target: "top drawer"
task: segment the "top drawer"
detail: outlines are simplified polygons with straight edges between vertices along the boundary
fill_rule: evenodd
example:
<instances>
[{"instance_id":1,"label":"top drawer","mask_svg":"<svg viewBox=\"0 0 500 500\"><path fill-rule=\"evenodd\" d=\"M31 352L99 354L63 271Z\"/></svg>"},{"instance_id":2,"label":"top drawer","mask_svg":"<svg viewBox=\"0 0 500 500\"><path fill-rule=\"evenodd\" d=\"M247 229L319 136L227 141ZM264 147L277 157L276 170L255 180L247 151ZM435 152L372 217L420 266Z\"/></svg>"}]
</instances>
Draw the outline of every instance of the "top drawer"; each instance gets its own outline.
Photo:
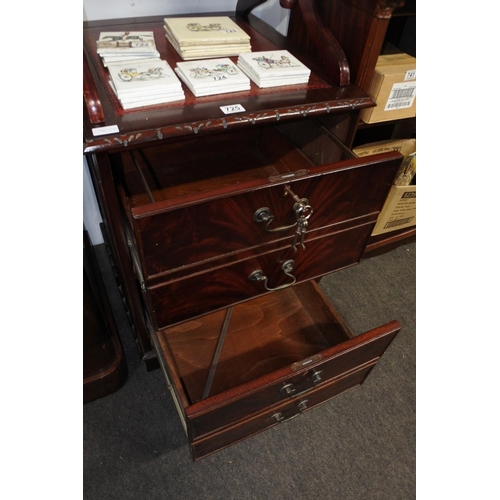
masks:
<instances>
[{"instance_id":1,"label":"top drawer","mask_svg":"<svg viewBox=\"0 0 500 500\"><path fill-rule=\"evenodd\" d=\"M123 153L120 157L124 173L121 197L129 223L133 228L145 280L166 277L173 272L194 272L198 266L226 255L252 249L262 253L263 248L280 240L293 240L301 207L306 207L308 218L307 232L317 236L334 232L350 220L354 226L364 217L375 214L380 210L402 157L396 153L367 158L348 158L343 149L314 122L308 122L308 135L321 136L323 156L319 161L314 156L310 158L276 127L262 128L181 141L171 144Z\"/></svg>"}]
</instances>

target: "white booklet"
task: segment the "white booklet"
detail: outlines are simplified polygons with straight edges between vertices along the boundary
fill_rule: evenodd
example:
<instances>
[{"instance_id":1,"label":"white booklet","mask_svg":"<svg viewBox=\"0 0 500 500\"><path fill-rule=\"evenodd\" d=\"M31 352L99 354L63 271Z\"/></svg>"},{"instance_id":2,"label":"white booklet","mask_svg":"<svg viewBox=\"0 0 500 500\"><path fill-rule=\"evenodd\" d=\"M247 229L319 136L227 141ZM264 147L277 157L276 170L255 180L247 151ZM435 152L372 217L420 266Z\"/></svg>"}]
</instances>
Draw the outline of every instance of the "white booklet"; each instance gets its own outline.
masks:
<instances>
[{"instance_id":1,"label":"white booklet","mask_svg":"<svg viewBox=\"0 0 500 500\"><path fill-rule=\"evenodd\" d=\"M166 61L159 59L145 62L136 61L132 64L126 62L118 64L110 64L108 67L109 72L118 96L125 94L136 93L140 91L150 91L156 89L161 90L170 89L176 90L182 87L180 82L173 70Z\"/></svg>"},{"instance_id":2,"label":"white booklet","mask_svg":"<svg viewBox=\"0 0 500 500\"><path fill-rule=\"evenodd\" d=\"M247 42L250 43L250 36L232 20L226 16L218 17L174 17L164 18L164 27L172 41L179 46L196 45L219 44Z\"/></svg>"},{"instance_id":3,"label":"white booklet","mask_svg":"<svg viewBox=\"0 0 500 500\"><path fill-rule=\"evenodd\" d=\"M268 51L245 53L240 54L238 58L238 66L256 83L260 86L271 86L288 85L307 82L310 75L310 70L289 52L285 50L277 50L275 51Z\"/></svg>"},{"instance_id":4,"label":"white booklet","mask_svg":"<svg viewBox=\"0 0 500 500\"><path fill-rule=\"evenodd\" d=\"M241 71L237 67L229 58L219 58L215 59L179 62L177 63L176 72L182 80L197 97L207 95L211 95L250 89L250 79Z\"/></svg>"},{"instance_id":5,"label":"white booklet","mask_svg":"<svg viewBox=\"0 0 500 500\"><path fill-rule=\"evenodd\" d=\"M97 49L97 53L100 54L126 53L131 52L135 53L152 52L156 50L154 34L151 30L147 32L101 32L99 38L96 42Z\"/></svg>"},{"instance_id":6,"label":"white booklet","mask_svg":"<svg viewBox=\"0 0 500 500\"><path fill-rule=\"evenodd\" d=\"M137 99L133 99L119 98L122 108L126 110L142 107L184 100L186 98L182 90L182 94L171 95L166 97L164 96L144 96ZM116 90L113 86L111 80L110 82L111 87L116 95Z\"/></svg>"}]
</instances>

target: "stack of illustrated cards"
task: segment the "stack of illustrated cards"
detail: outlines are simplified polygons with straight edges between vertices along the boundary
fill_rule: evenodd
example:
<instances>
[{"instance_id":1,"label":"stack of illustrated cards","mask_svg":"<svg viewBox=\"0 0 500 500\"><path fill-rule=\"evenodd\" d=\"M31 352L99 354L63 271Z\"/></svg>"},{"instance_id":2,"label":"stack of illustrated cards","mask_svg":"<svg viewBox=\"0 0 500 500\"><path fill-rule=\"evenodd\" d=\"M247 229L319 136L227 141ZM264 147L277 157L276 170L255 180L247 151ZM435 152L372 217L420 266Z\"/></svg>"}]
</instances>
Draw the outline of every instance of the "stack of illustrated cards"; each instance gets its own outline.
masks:
<instances>
[{"instance_id":1,"label":"stack of illustrated cards","mask_svg":"<svg viewBox=\"0 0 500 500\"><path fill-rule=\"evenodd\" d=\"M303 84L308 82L310 74L310 70L291 54L285 50L278 50L274 51L253 52L248 54L240 54L238 60L238 67L257 85L261 88L277 87L278 86Z\"/></svg>"},{"instance_id":2,"label":"stack of illustrated cards","mask_svg":"<svg viewBox=\"0 0 500 500\"><path fill-rule=\"evenodd\" d=\"M96 42L97 48L97 52L100 56L105 67L109 64L126 61L150 58L158 58L160 55L156 48L153 32L101 32L99 38Z\"/></svg>"},{"instance_id":3,"label":"stack of illustrated cards","mask_svg":"<svg viewBox=\"0 0 500 500\"><path fill-rule=\"evenodd\" d=\"M175 70L180 79L186 84L193 94L197 97L247 90L250 90L250 81L248 77L240 71L234 63L228 58L220 58L208 60L179 62Z\"/></svg>"},{"instance_id":4,"label":"stack of illustrated cards","mask_svg":"<svg viewBox=\"0 0 500 500\"><path fill-rule=\"evenodd\" d=\"M164 27L167 39L184 60L202 59L206 58L235 56L242 53L251 51L250 37L247 33L228 17L196 17L164 18Z\"/></svg>"},{"instance_id":5,"label":"stack of illustrated cards","mask_svg":"<svg viewBox=\"0 0 500 500\"><path fill-rule=\"evenodd\" d=\"M117 64L110 64L108 68L110 76L110 84L124 109L130 109L145 106L183 100L185 96L181 83L167 62L158 58L145 61L134 61L133 65L128 62Z\"/></svg>"}]
</instances>

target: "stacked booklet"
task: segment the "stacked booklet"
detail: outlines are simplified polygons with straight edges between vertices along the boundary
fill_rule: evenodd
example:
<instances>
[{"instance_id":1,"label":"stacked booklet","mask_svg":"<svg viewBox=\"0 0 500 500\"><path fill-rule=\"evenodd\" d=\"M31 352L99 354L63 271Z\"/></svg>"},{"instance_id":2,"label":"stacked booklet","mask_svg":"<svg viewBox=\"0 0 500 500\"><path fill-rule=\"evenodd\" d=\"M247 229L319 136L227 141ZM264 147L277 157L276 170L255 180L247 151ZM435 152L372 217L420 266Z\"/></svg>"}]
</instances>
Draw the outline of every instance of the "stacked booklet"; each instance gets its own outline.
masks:
<instances>
[{"instance_id":1,"label":"stacked booklet","mask_svg":"<svg viewBox=\"0 0 500 500\"><path fill-rule=\"evenodd\" d=\"M185 95L180 81L166 61L157 58L139 61L111 64L107 66L110 76L110 84L124 109L130 109L145 106L183 100Z\"/></svg>"},{"instance_id":2,"label":"stacked booklet","mask_svg":"<svg viewBox=\"0 0 500 500\"><path fill-rule=\"evenodd\" d=\"M185 60L190 60L220 57L228 57L251 51L250 36L232 20L228 17L196 17L164 18L165 36L181 57Z\"/></svg>"},{"instance_id":3,"label":"stacked booklet","mask_svg":"<svg viewBox=\"0 0 500 500\"><path fill-rule=\"evenodd\" d=\"M310 70L291 54L285 50L278 50L274 51L269 51L246 53L239 54L237 65L255 84L261 88L277 87L278 86L303 84L308 82L310 74Z\"/></svg>"},{"instance_id":4,"label":"stacked booklet","mask_svg":"<svg viewBox=\"0 0 500 500\"><path fill-rule=\"evenodd\" d=\"M97 52L100 56L105 67L112 63L142 59L160 57L160 55L156 48L153 32L101 32L99 38L96 42Z\"/></svg>"},{"instance_id":5,"label":"stacked booklet","mask_svg":"<svg viewBox=\"0 0 500 500\"><path fill-rule=\"evenodd\" d=\"M248 77L240 71L234 63L228 58L220 58L207 60L178 62L175 71L181 80L186 84L193 94L197 97L248 90L250 89L250 81Z\"/></svg>"}]
</instances>

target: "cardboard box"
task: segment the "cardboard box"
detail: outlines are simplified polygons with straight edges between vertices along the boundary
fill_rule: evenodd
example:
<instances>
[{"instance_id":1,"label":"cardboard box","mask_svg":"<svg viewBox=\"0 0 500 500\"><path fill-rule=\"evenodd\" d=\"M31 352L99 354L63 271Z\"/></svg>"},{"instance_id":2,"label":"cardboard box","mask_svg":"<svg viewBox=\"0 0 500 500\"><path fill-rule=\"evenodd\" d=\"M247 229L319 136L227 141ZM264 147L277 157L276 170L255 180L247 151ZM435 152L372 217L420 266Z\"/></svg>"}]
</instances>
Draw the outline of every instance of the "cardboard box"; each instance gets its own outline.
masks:
<instances>
[{"instance_id":1,"label":"cardboard box","mask_svg":"<svg viewBox=\"0 0 500 500\"><path fill-rule=\"evenodd\" d=\"M401 139L399 140L386 140L365 144L357 147L352 150L358 157L361 157L384 153L384 152L397 151L401 153L405 158L410 154L416 152L416 139Z\"/></svg>"},{"instance_id":2,"label":"cardboard box","mask_svg":"<svg viewBox=\"0 0 500 500\"><path fill-rule=\"evenodd\" d=\"M379 56L370 87L368 92L376 102L377 106L361 110L360 118L366 123L375 123L398 119L416 117L416 58L406 54L391 54Z\"/></svg>"},{"instance_id":3,"label":"cardboard box","mask_svg":"<svg viewBox=\"0 0 500 500\"><path fill-rule=\"evenodd\" d=\"M416 225L416 186L396 186L392 185L388 197L378 218L371 236L373 236Z\"/></svg>"},{"instance_id":4,"label":"cardboard box","mask_svg":"<svg viewBox=\"0 0 500 500\"><path fill-rule=\"evenodd\" d=\"M403 155L404 159L394 181L394 185L398 185L401 186L410 184L416 174L416 139L402 139L400 140L392 140L380 141L363 145L353 149L353 151L358 157L362 157L392 151L398 151Z\"/></svg>"}]
</instances>

